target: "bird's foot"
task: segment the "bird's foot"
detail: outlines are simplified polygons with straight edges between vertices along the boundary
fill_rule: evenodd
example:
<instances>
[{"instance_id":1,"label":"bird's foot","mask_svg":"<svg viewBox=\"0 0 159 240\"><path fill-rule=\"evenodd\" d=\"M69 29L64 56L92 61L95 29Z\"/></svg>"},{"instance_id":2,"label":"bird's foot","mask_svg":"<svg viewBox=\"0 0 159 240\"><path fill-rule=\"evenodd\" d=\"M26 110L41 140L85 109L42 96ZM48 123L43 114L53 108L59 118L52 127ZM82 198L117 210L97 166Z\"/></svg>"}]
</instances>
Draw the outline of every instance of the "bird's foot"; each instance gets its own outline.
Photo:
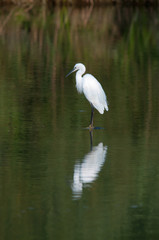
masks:
<instances>
[{"instance_id":1,"label":"bird's foot","mask_svg":"<svg viewBox=\"0 0 159 240\"><path fill-rule=\"evenodd\" d=\"M95 128L94 127L91 123L88 128L90 132L91 131Z\"/></svg>"}]
</instances>

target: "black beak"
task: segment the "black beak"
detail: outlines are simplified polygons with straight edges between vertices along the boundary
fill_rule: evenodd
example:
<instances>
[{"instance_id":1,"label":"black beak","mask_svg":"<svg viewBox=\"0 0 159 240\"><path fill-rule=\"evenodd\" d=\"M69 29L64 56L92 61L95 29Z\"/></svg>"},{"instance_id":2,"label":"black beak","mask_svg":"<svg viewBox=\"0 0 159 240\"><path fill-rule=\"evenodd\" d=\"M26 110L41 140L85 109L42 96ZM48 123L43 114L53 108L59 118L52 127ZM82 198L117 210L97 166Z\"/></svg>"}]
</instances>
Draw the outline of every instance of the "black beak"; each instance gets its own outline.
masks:
<instances>
[{"instance_id":1,"label":"black beak","mask_svg":"<svg viewBox=\"0 0 159 240\"><path fill-rule=\"evenodd\" d=\"M70 71L66 76L67 77L72 73L77 70L74 68L72 68L74 69Z\"/></svg>"}]
</instances>

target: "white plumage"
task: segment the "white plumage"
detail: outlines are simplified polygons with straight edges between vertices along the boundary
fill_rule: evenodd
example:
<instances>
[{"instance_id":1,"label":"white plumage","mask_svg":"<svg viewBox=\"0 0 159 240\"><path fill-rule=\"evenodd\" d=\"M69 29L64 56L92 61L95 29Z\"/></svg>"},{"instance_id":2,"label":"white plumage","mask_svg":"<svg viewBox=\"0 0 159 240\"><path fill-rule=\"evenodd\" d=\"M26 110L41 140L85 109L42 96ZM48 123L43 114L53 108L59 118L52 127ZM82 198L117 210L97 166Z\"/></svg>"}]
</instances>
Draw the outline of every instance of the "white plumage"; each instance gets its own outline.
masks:
<instances>
[{"instance_id":1,"label":"white plumage","mask_svg":"<svg viewBox=\"0 0 159 240\"><path fill-rule=\"evenodd\" d=\"M89 74L85 74L83 77L83 92L88 101L93 104L93 105L102 115L104 112L104 110L108 111L108 106L106 96L104 91L101 85L93 75Z\"/></svg>"},{"instance_id":2,"label":"white plumage","mask_svg":"<svg viewBox=\"0 0 159 240\"><path fill-rule=\"evenodd\" d=\"M102 167L103 166L106 159L107 151L108 147L107 146L103 146L103 143L101 142L96 146L87 154L85 156L82 161L83 162L77 162L74 167L74 171L72 187L73 195L74 199L79 199L81 196L84 186L87 186L96 180Z\"/></svg>"},{"instance_id":3,"label":"white plumage","mask_svg":"<svg viewBox=\"0 0 159 240\"><path fill-rule=\"evenodd\" d=\"M76 74L76 87L78 92L80 93L84 93L85 96L90 103L92 107L91 118L90 128L93 128L93 120L94 108L95 108L100 112L98 113L103 114L105 109L107 112L108 110L108 105L106 95L101 85L93 75L89 74L82 75L84 74L86 70L85 66L81 63L77 63L74 67L73 69L67 76L71 74L72 72L77 71Z\"/></svg>"}]
</instances>

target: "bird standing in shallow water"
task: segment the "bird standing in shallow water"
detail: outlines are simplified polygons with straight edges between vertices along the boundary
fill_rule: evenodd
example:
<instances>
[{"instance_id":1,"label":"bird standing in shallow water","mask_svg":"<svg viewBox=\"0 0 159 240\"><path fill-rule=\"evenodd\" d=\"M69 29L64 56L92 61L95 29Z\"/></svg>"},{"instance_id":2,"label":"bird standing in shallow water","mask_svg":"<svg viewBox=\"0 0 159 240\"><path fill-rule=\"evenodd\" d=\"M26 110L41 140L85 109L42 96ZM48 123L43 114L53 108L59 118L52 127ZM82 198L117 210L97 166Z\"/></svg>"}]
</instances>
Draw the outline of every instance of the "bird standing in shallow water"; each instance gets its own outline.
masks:
<instances>
[{"instance_id":1,"label":"bird standing in shallow water","mask_svg":"<svg viewBox=\"0 0 159 240\"><path fill-rule=\"evenodd\" d=\"M78 92L80 93L84 93L85 96L90 103L91 105L91 119L89 127L89 129L94 129L93 124L94 108L95 108L100 112L98 113L103 114L105 109L107 112L108 110L108 105L106 95L101 85L93 75L89 74L82 75L84 74L86 70L85 66L81 63L77 63L74 67L66 76L66 77L70 75L72 73L76 71L76 87Z\"/></svg>"}]
</instances>

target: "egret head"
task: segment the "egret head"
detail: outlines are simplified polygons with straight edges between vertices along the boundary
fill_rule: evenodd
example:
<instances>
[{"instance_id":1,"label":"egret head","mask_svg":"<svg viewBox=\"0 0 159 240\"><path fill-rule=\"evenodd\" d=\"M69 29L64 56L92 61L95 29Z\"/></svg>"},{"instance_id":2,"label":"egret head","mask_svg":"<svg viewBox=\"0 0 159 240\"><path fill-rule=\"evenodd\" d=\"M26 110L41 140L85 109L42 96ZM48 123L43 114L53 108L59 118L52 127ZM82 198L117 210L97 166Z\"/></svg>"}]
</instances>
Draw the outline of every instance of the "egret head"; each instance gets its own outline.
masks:
<instances>
[{"instance_id":1,"label":"egret head","mask_svg":"<svg viewBox=\"0 0 159 240\"><path fill-rule=\"evenodd\" d=\"M81 63L77 63L77 65L76 63L74 67L66 76L66 77L70 75L72 73L76 71L80 71L81 72L81 76L86 70L85 66Z\"/></svg>"}]
</instances>

